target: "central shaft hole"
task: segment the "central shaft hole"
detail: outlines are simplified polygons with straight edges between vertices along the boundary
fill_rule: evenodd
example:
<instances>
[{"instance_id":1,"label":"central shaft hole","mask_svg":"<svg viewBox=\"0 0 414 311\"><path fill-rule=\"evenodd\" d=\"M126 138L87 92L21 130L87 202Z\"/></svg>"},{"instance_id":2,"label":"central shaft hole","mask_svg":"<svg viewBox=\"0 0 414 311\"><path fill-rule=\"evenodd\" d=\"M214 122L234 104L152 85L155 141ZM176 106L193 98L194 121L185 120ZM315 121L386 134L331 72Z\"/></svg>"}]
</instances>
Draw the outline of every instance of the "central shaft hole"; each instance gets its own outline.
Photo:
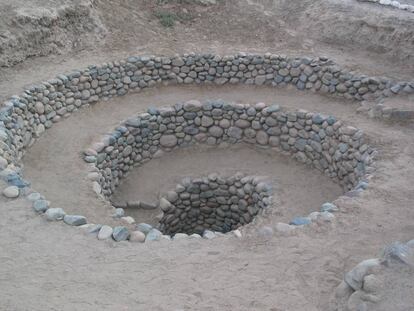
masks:
<instances>
[{"instance_id":1,"label":"central shaft hole","mask_svg":"<svg viewBox=\"0 0 414 311\"><path fill-rule=\"evenodd\" d=\"M177 233L182 233L191 234L195 233L200 234L207 230L225 233L251 222L260 211L270 205L270 186L258 178L239 174L229 177L221 177L216 174L212 174L207 177L194 179L189 178L185 178L182 183L177 185L175 191L169 191L165 198L161 199L160 206L164 213L161 219L159 228L164 234L173 235Z\"/></svg>"}]
</instances>

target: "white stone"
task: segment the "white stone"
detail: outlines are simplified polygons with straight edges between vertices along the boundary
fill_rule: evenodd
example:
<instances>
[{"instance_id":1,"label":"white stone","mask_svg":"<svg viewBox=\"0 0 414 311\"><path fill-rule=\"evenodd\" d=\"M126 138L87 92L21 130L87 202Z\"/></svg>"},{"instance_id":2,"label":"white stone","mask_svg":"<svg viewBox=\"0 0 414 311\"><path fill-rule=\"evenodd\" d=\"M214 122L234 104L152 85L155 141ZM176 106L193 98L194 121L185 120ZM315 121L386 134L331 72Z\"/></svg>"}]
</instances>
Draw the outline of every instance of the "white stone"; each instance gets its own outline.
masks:
<instances>
[{"instance_id":1,"label":"white stone","mask_svg":"<svg viewBox=\"0 0 414 311\"><path fill-rule=\"evenodd\" d=\"M183 233L179 233L175 234L173 238L174 240L185 239L189 237L187 234Z\"/></svg>"},{"instance_id":2,"label":"white stone","mask_svg":"<svg viewBox=\"0 0 414 311\"><path fill-rule=\"evenodd\" d=\"M135 219L134 218L130 216L125 216L127 217L121 217L121 220L126 223L129 224L133 224L135 223Z\"/></svg>"},{"instance_id":3,"label":"white stone","mask_svg":"<svg viewBox=\"0 0 414 311\"><path fill-rule=\"evenodd\" d=\"M104 240L108 239L112 236L113 230L110 226L104 225L103 225L99 231L98 236L98 240Z\"/></svg>"},{"instance_id":4,"label":"white stone","mask_svg":"<svg viewBox=\"0 0 414 311\"><path fill-rule=\"evenodd\" d=\"M0 157L0 169L5 169L8 165L8 161L6 159L1 156Z\"/></svg>"},{"instance_id":5,"label":"white stone","mask_svg":"<svg viewBox=\"0 0 414 311\"><path fill-rule=\"evenodd\" d=\"M205 230L203 234L203 238L208 239L214 239L216 236L217 235L213 232L209 230Z\"/></svg>"},{"instance_id":6,"label":"white stone","mask_svg":"<svg viewBox=\"0 0 414 311\"><path fill-rule=\"evenodd\" d=\"M15 186L9 186L3 190L3 195L8 198L17 198L19 195L19 188Z\"/></svg>"},{"instance_id":7,"label":"white stone","mask_svg":"<svg viewBox=\"0 0 414 311\"><path fill-rule=\"evenodd\" d=\"M139 231L132 231L129 238L130 242L137 242L141 243L145 242L145 234L143 232Z\"/></svg>"},{"instance_id":8,"label":"white stone","mask_svg":"<svg viewBox=\"0 0 414 311\"><path fill-rule=\"evenodd\" d=\"M236 236L238 238L242 238L242 234L240 230L238 229L237 229L233 231L234 236Z\"/></svg>"},{"instance_id":9,"label":"white stone","mask_svg":"<svg viewBox=\"0 0 414 311\"><path fill-rule=\"evenodd\" d=\"M100 195L102 191L102 189L99 183L95 181L92 184L93 191L98 195Z\"/></svg>"}]
</instances>

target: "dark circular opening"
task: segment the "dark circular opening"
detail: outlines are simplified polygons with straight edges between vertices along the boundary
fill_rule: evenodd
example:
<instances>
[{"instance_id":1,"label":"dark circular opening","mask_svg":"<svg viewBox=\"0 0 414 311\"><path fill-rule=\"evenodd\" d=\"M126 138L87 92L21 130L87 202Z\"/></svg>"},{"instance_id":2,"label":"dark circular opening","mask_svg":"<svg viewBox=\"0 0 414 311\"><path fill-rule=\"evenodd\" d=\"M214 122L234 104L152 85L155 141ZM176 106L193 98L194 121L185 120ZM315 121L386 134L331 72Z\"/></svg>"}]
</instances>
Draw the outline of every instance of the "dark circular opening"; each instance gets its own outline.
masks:
<instances>
[{"instance_id":1,"label":"dark circular opening","mask_svg":"<svg viewBox=\"0 0 414 311\"><path fill-rule=\"evenodd\" d=\"M177 185L175 191L169 191L165 197L161 198L160 202L160 206L164 214L160 221L159 226L160 231L164 234L173 235L177 233L185 233L190 235L194 233L202 235L206 230L224 233L234 230L243 225L250 223L262 210L270 205L271 198L270 193L271 187L259 177L245 176L239 174L229 177L222 177L216 174L212 174L204 178L185 178L182 183Z\"/></svg>"}]
</instances>

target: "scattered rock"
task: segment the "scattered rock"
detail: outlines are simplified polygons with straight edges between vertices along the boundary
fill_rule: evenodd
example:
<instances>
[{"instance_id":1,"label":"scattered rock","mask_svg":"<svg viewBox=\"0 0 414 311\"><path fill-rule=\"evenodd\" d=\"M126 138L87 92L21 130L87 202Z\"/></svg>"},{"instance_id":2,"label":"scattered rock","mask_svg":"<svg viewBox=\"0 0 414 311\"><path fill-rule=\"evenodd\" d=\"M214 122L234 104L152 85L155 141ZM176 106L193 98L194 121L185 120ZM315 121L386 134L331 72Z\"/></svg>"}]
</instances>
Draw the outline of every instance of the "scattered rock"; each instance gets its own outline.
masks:
<instances>
[{"instance_id":1,"label":"scattered rock","mask_svg":"<svg viewBox=\"0 0 414 311\"><path fill-rule=\"evenodd\" d=\"M112 236L113 230L110 226L104 225L100 228L97 239L98 238L100 240L104 240L108 239Z\"/></svg>"},{"instance_id":2,"label":"scattered rock","mask_svg":"<svg viewBox=\"0 0 414 311\"><path fill-rule=\"evenodd\" d=\"M377 273L381 268L381 263L380 259L370 259L363 261L359 264L345 275L345 281L349 286L355 290L359 290L362 288L363 282L364 277L368 275L369 274Z\"/></svg>"}]
</instances>

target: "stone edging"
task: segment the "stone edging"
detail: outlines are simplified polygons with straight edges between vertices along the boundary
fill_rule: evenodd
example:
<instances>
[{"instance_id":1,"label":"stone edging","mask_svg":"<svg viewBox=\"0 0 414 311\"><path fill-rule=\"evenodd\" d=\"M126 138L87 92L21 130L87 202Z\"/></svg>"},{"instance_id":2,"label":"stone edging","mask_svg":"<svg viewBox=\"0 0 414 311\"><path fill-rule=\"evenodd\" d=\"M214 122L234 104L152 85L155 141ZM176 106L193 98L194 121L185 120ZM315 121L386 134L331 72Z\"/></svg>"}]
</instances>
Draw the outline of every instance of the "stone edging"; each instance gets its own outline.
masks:
<instances>
[{"instance_id":1,"label":"stone edging","mask_svg":"<svg viewBox=\"0 0 414 311\"><path fill-rule=\"evenodd\" d=\"M136 91L162 83L223 85L224 84L246 84L280 86L291 84L300 89L305 89L332 94L351 99L361 100L414 92L414 82L395 82L389 79L380 77L369 77L344 70L326 58L289 58L283 55L270 54L258 55L240 53L225 57L209 54L192 54L170 57L160 57L152 56L130 57L124 60L104 64L100 66L90 66L86 69L59 75L55 78L30 87L19 96L12 96L0 109L0 177L11 186L3 190L6 196L11 198L28 193L28 199L34 202L35 211L46 212L46 218L53 220L65 219L66 224L78 225L87 221L80 216L67 215L60 209L48 208L50 203L37 193L31 193L30 183L24 180L21 174L21 160L25 152L45 130L51 128L54 124L78 109L96 103L100 100L124 95L130 91Z\"/></svg>"},{"instance_id":2,"label":"stone edging","mask_svg":"<svg viewBox=\"0 0 414 311\"><path fill-rule=\"evenodd\" d=\"M399 1L387 0L357 0L360 2L366 2L377 3L384 6L390 6L395 8L413 13L414 13L414 5L405 4L401 4Z\"/></svg>"}]
</instances>

